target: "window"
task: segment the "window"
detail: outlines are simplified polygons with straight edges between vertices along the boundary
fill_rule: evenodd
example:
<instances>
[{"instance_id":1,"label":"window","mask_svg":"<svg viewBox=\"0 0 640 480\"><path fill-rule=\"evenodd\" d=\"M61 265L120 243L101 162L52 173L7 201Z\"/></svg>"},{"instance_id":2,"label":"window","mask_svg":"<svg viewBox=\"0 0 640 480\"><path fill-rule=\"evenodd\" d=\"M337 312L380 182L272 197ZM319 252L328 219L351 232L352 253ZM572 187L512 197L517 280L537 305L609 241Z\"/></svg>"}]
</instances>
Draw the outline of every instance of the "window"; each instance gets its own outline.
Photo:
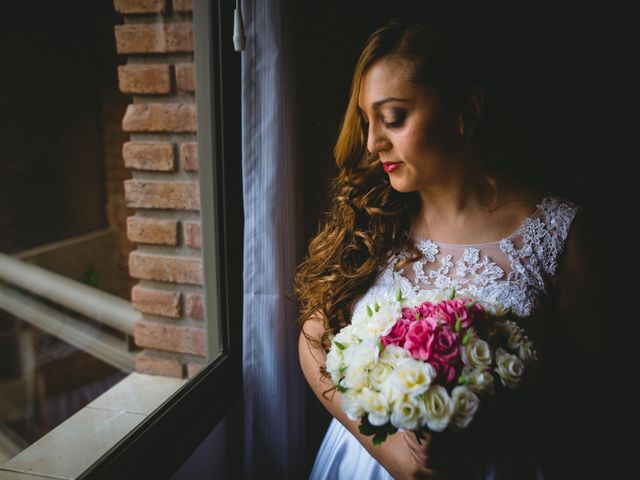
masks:
<instances>
[{"instance_id":1,"label":"window","mask_svg":"<svg viewBox=\"0 0 640 480\"><path fill-rule=\"evenodd\" d=\"M2 464L30 444L15 432L33 432L33 442L92 399L87 397L56 422L50 417L45 427L28 420L36 417L16 413L5 400L44 391L30 386L83 382L80 372L91 371L103 392L134 370L137 350L133 344L133 324L141 317L128 300L132 281L127 272L127 246L124 224L117 225L116 210L126 208L110 195L110 185L122 185L128 172L104 167L106 162L122 162L119 150L128 135L119 129L128 100L102 78L116 65L115 54L100 49L113 43L114 11L109 2L94 10L78 1L56 15L54 7L37 15L37 25L24 36L28 46L12 55L16 75L4 77L11 83L2 94L15 115L7 115L0 172L3 201L0 210L0 338L3 361L0 376L0 423L11 428L0 428L0 445L10 444L12 448L0 462L0 469L20 471ZM175 94L165 104L188 96L181 86L184 61L195 63L199 166L198 175L186 165L175 166L178 158L187 161L181 146L195 139L195 133L173 133L172 160L134 174L129 187L162 180L162 168L175 169L177 176L199 186L199 219L191 212L180 218L176 235L186 258L199 256L187 239L181 244L180 236L187 235L186 224L200 220L204 306L204 367L82 474L82 478L146 477L163 478L176 469L241 397L242 254L242 213L240 141L240 55L232 49L233 1L194 2L195 62L185 53L169 53L171 66L154 69L160 79L155 92L131 91L139 108L158 101L153 95L161 94L164 71ZM167 2L165 32L192 20L186 2ZM39 357L57 359L47 364L32 355L25 361L40 362L36 375L10 382L25 365L21 347L35 343ZM135 131L130 143L160 143L158 133ZM125 65L130 72L154 62L153 52ZM139 252L166 254L168 247L157 244L143 247ZM63 26L75 24L68 11L82 18L80 32ZM132 25L145 25L155 13L142 13ZM142 205L142 214L133 216L142 223L150 218ZM141 279L165 293L160 281ZM175 219L174 213L162 211L158 218ZM25 7L16 7L15 17L26 16ZM121 247L121 262L109 255ZM43 83L42 71L55 72ZM197 289L187 286L182 300ZM139 458L153 458L154 462L140 462ZM178 365L185 372L187 362Z\"/></svg>"}]
</instances>

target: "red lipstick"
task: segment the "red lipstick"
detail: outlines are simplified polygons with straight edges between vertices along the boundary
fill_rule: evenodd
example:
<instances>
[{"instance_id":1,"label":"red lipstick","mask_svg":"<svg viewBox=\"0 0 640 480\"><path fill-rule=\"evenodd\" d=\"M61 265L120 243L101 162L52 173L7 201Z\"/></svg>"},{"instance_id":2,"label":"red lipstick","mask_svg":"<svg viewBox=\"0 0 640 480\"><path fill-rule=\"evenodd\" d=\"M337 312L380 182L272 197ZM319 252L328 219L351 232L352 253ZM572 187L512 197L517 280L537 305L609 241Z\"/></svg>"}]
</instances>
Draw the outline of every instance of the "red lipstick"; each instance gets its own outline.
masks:
<instances>
[{"instance_id":1,"label":"red lipstick","mask_svg":"<svg viewBox=\"0 0 640 480\"><path fill-rule=\"evenodd\" d=\"M386 163L383 163L383 167L384 171L388 173L392 172L401 166L401 162L390 162Z\"/></svg>"}]
</instances>

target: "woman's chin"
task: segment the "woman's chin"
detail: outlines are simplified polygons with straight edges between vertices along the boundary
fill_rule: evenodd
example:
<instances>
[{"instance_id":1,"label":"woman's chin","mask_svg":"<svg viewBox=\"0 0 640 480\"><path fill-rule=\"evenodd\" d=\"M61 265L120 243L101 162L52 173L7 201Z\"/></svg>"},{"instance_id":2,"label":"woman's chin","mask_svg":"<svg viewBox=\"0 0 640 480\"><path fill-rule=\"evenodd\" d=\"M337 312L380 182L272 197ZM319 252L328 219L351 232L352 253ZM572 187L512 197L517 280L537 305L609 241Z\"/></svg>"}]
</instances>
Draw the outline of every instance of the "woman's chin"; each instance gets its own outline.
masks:
<instances>
[{"instance_id":1,"label":"woman's chin","mask_svg":"<svg viewBox=\"0 0 640 480\"><path fill-rule=\"evenodd\" d=\"M408 193L416 191L415 185L412 185L406 182L400 181L394 181L392 178L390 181L390 186L395 190L401 193Z\"/></svg>"}]
</instances>

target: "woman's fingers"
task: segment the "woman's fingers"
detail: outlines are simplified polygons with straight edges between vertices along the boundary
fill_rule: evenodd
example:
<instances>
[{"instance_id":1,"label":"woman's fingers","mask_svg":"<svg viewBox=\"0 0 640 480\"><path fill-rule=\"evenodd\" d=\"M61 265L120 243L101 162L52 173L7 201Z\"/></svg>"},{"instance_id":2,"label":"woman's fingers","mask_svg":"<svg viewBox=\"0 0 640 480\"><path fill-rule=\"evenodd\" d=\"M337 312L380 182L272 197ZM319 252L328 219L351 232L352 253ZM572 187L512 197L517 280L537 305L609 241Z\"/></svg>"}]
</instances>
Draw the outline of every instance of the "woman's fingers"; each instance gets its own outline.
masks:
<instances>
[{"instance_id":1,"label":"woman's fingers","mask_svg":"<svg viewBox=\"0 0 640 480\"><path fill-rule=\"evenodd\" d=\"M405 440L414 459L417 464L427 466L429 461L430 447L432 439L432 435L428 433L424 433L424 438L419 440L413 432L404 431L404 436Z\"/></svg>"}]
</instances>

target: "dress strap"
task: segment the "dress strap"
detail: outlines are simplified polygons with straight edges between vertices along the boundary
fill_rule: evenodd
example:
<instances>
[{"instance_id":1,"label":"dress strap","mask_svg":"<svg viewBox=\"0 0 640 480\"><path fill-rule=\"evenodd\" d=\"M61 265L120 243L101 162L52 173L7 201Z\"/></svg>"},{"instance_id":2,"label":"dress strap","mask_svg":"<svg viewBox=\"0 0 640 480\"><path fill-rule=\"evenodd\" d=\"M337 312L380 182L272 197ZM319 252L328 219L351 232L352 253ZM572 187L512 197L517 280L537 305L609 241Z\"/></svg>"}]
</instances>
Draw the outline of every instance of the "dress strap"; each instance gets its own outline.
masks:
<instances>
[{"instance_id":1,"label":"dress strap","mask_svg":"<svg viewBox=\"0 0 640 480\"><path fill-rule=\"evenodd\" d=\"M543 218L547 228L547 235L541 239L541 243L539 251L541 257L540 259L544 272L548 275L553 276L556 272L561 257L564 250L569 233L570 227L575 216L581 207L570 201L558 196L549 196L544 198L540 205L541 210L544 211Z\"/></svg>"}]
</instances>

